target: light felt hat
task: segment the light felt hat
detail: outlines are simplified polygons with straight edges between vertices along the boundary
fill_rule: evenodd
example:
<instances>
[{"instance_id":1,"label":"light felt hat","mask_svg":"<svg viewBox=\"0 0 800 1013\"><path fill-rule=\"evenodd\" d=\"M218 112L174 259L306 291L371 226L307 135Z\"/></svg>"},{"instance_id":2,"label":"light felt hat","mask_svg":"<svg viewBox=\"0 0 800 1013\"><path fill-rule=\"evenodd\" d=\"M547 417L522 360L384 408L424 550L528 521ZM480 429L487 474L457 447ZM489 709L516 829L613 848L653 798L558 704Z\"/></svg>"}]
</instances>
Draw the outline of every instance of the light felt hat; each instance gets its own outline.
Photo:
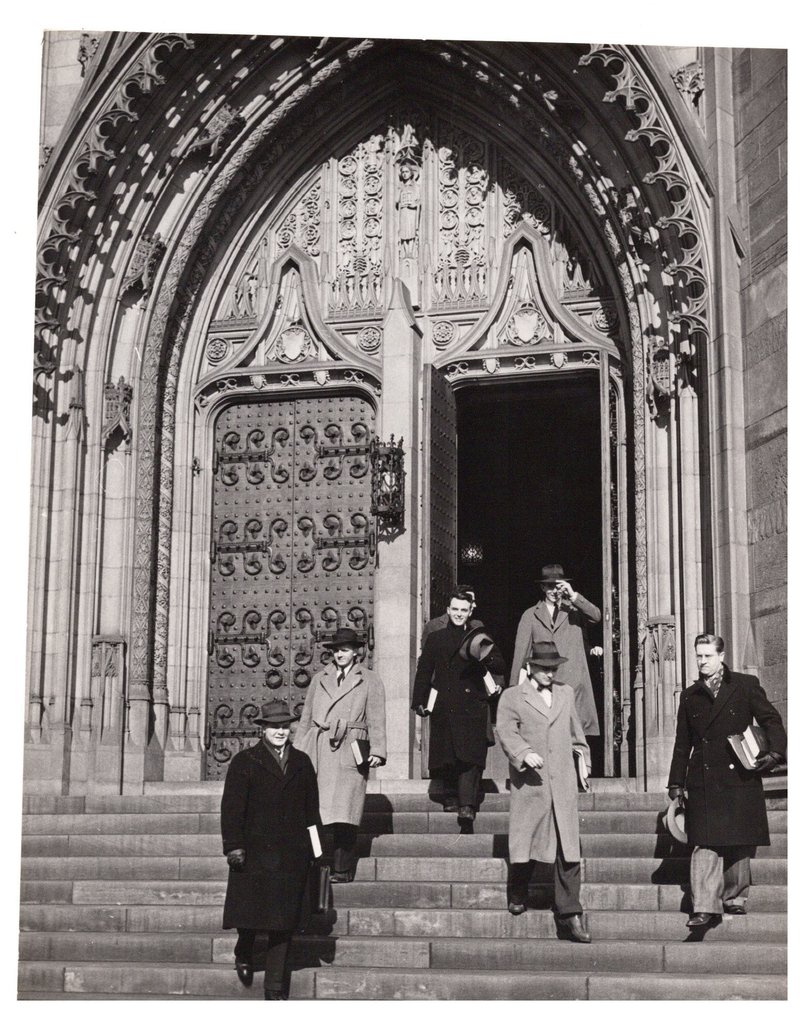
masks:
<instances>
[{"instance_id":1,"label":"light felt hat","mask_svg":"<svg viewBox=\"0 0 800 1013\"><path fill-rule=\"evenodd\" d=\"M685 827L685 809L681 799L678 797L671 800L665 815L664 820L667 828L674 839L680 843L686 844L688 839Z\"/></svg>"}]
</instances>

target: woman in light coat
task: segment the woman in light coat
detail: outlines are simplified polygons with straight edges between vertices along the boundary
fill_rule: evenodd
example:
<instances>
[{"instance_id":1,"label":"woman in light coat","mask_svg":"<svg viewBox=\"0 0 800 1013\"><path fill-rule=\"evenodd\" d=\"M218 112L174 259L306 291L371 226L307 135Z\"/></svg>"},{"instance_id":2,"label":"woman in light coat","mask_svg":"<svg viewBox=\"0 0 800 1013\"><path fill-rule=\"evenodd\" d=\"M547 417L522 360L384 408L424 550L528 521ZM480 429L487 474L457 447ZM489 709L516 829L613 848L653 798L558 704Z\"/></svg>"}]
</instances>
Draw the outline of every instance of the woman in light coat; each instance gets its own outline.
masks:
<instances>
[{"instance_id":1,"label":"woman in light coat","mask_svg":"<svg viewBox=\"0 0 800 1013\"><path fill-rule=\"evenodd\" d=\"M347 882L353 879L357 832L363 812L369 769L386 763L386 728L384 687L378 675L359 662L356 655L360 640L352 629L340 628L326 646L332 650L334 661L314 676L308 691L293 745L309 756L317 773L321 823L333 828L334 846L332 882ZM365 761L357 764L352 745L355 740L365 742Z\"/></svg>"},{"instance_id":2,"label":"woman in light coat","mask_svg":"<svg viewBox=\"0 0 800 1013\"><path fill-rule=\"evenodd\" d=\"M515 915L524 913L533 860L555 865L555 915L562 935L580 942L592 941L583 923L580 899L580 847L578 813L578 787L574 753L582 754L588 772L590 765L589 751L575 704L573 688L553 681L558 667L564 663L553 642L533 643L526 663L529 676L524 682L505 691L499 702L496 727L497 736L510 762L511 792L510 796L508 910Z\"/></svg>"}]
</instances>

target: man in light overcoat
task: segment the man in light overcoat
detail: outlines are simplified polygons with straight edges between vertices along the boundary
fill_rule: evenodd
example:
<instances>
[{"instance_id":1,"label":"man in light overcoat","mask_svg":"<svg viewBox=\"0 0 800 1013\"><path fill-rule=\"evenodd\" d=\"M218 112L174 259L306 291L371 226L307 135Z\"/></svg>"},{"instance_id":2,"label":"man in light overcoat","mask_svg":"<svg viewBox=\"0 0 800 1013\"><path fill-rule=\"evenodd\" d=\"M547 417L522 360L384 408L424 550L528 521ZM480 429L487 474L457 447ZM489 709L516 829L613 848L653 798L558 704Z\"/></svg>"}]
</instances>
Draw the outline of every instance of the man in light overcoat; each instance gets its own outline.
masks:
<instances>
[{"instance_id":1,"label":"man in light overcoat","mask_svg":"<svg viewBox=\"0 0 800 1013\"><path fill-rule=\"evenodd\" d=\"M385 690L377 672L369 670L356 656L360 641L354 629L340 628L326 645L333 651L333 661L315 675L309 687L294 742L295 747L309 755L316 771L319 788L320 817L323 825L333 827L334 845L332 882L348 882L353 878L358 827L363 813L369 769L385 763L387 754L386 737ZM364 741L368 754L363 763L357 763L352 748L353 740Z\"/></svg>"},{"instance_id":2,"label":"man in light overcoat","mask_svg":"<svg viewBox=\"0 0 800 1013\"><path fill-rule=\"evenodd\" d=\"M580 849L578 807L578 785L574 753L582 754L587 771L591 768L589 751L577 711L572 687L554 681L557 670L566 663L552 642L536 642L525 660L528 676L524 682L507 690L500 698L496 729L499 741L510 762L510 782L508 910L515 916L525 911L532 864L536 861L555 865L555 914L560 936L584 943L592 942L584 922L580 894Z\"/></svg>"},{"instance_id":3,"label":"man in light overcoat","mask_svg":"<svg viewBox=\"0 0 800 1013\"><path fill-rule=\"evenodd\" d=\"M571 686L574 691L576 707L585 735L600 735L600 728L587 661L584 634L584 623L597 623L601 617L600 610L571 587L560 564L542 566L539 583L542 590L541 600L523 613L518 626L515 643L514 657L511 670L513 680L526 681L527 675L523 669L524 658L530 653L531 645L538 642L552 642L565 660L559 672L559 682Z\"/></svg>"}]
</instances>

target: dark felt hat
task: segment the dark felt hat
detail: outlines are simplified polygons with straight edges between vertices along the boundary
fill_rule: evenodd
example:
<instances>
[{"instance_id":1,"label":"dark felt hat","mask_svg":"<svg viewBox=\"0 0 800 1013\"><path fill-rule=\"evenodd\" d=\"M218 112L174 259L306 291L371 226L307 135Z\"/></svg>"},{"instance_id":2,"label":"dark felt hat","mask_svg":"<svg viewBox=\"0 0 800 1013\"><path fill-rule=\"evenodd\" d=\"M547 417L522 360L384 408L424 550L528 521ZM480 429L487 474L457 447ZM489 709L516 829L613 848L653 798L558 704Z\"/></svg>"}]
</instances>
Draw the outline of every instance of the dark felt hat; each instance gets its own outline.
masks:
<instances>
[{"instance_id":1,"label":"dark felt hat","mask_svg":"<svg viewBox=\"0 0 800 1013\"><path fill-rule=\"evenodd\" d=\"M362 639L356 631L347 627L337 628L336 632L331 639L323 642L324 646L328 648L335 649L338 647L349 646L356 648L361 645Z\"/></svg>"},{"instance_id":2,"label":"dark felt hat","mask_svg":"<svg viewBox=\"0 0 800 1013\"><path fill-rule=\"evenodd\" d=\"M482 626L470 630L466 633L459 646L459 655L465 660L484 661L495 648L495 643Z\"/></svg>"},{"instance_id":3,"label":"dark felt hat","mask_svg":"<svg viewBox=\"0 0 800 1013\"><path fill-rule=\"evenodd\" d=\"M530 664L536 667L545 669L556 668L569 660L559 655L556 645L552 642L546 642L536 642L532 644L528 655L525 659L525 665Z\"/></svg>"},{"instance_id":4,"label":"dark felt hat","mask_svg":"<svg viewBox=\"0 0 800 1013\"><path fill-rule=\"evenodd\" d=\"M261 705L261 716L253 718L253 723L260 726L277 725L300 720L297 716L291 714L286 704L282 701L274 700Z\"/></svg>"},{"instance_id":5,"label":"dark felt hat","mask_svg":"<svg viewBox=\"0 0 800 1013\"><path fill-rule=\"evenodd\" d=\"M540 583L549 583L561 580L571 580L571 578L566 578L561 564L549 564L542 567L540 577L536 580Z\"/></svg>"}]
</instances>

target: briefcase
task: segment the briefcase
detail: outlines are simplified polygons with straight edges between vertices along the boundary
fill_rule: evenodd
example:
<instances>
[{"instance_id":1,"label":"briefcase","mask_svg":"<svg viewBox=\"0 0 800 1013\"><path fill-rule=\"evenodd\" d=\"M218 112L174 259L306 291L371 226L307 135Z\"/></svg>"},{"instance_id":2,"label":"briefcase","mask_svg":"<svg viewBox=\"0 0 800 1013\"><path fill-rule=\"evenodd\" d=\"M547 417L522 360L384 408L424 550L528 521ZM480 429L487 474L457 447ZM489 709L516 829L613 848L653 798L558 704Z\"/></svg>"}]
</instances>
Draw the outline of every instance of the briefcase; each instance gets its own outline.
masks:
<instances>
[{"instance_id":1,"label":"briefcase","mask_svg":"<svg viewBox=\"0 0 800 1013\"><path fill-rule=\"evenodd\" d=\"M312 908L317 913L325 913L331 909L331 870L329 865L318 863L313 864L310 875L310 889Z\"/></svg>"}]
</instances>

